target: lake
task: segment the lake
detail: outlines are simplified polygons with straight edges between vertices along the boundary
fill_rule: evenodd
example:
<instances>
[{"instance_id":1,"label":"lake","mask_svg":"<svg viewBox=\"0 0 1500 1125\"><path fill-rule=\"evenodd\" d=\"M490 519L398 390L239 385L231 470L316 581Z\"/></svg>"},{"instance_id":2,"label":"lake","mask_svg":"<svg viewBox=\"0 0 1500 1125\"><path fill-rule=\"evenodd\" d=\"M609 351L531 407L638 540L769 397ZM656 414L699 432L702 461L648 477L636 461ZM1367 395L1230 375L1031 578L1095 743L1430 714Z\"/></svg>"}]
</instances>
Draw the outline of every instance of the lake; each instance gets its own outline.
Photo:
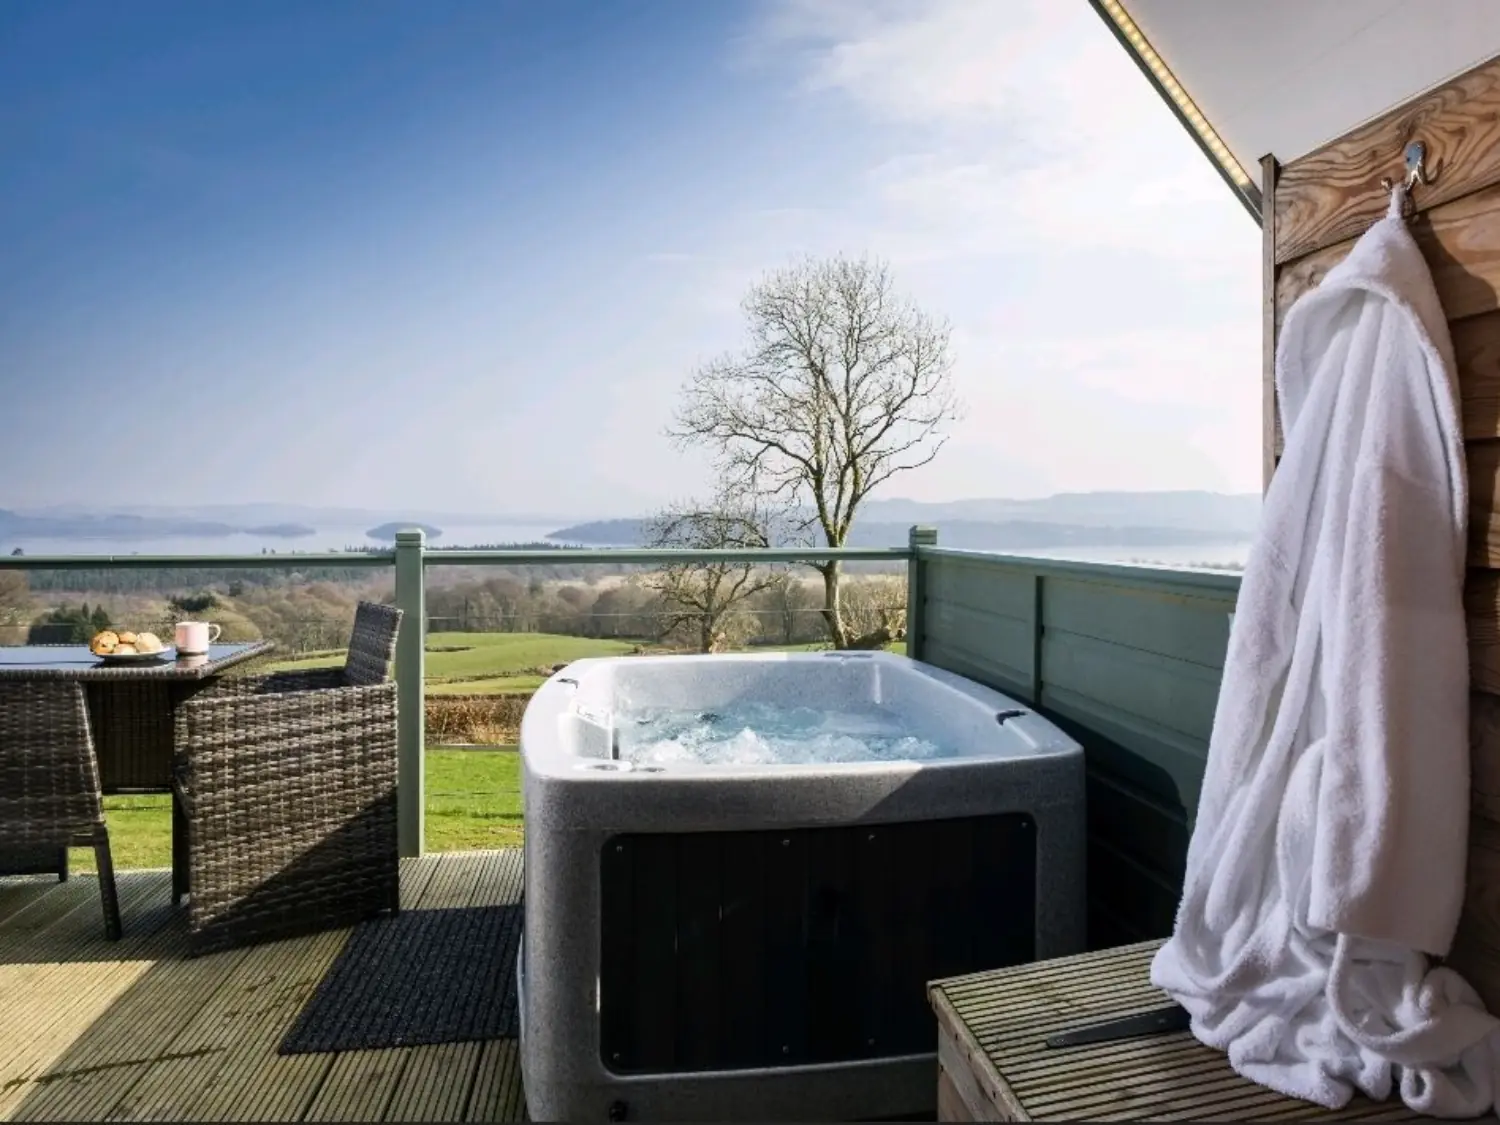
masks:
<instances>
[{"instance_id":1,"label":"lake","mask_svg":"<svg viewBox=\"0 0 1500 1125\"><path fill-rule=\"evenodd\" d=\"M302 537L282 537L241 534L203 538L175 537L93 539L26 537L0 540L0 556L8 555L18 546L28 555L193 555L278 553L339 551L347 547L381 546L365 536L365 527L330 527ZM1243 566L1248 556L1249 541L1233 540L1220 543L1157 546L1036 548L1006 553L1030 557L1065 559L1092 562L1171 566L1207 565L1236 569ZM442 536L429 542L437 546L469 547L532 542L553 542L547 535L556 525L495 524L445 528Z\"/></svg>"},{"instance_id":2,"label":"lake","mask_svg":"<svg viewBox=\"0 0 1500 1125\"><path fill-rule=\"evenodd\" d=\"M118 555L135 554L166 555L257 554L267 550L278 553L336 551L351 547L372 547L389 546L366 537L367 526L323 528L308 536L286 537L245 534L205 537L178 536L164 537L89 539L73 538L15 537L0 539L0 555L8 555L18 546L28 555ZM547 541L547 534L558 526L503 524L445 528L442 536L428 542L438 546L470 546Z\"/></svg>"}]
</instances>

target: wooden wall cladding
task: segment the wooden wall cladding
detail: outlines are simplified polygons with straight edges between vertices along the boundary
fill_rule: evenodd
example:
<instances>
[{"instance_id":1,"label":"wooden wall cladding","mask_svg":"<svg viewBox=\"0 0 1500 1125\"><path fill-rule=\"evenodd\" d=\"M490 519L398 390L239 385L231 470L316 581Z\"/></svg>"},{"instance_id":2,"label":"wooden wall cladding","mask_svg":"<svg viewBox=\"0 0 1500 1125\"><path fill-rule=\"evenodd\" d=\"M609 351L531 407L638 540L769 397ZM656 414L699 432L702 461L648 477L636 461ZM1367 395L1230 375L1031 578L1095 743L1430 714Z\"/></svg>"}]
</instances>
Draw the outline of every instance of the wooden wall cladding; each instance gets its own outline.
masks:
<instances>
[{"instance_id":1,"label":"wooden wall cladding","mask_svg":"<svg viewBox=\"0 0 1500 1125\"><path fill-rule=\"evenodd\" d=\"M1421 186L1413 194L1414 203L1422 209L1410 217L1409 224L1432 272L1435 285L1450 322L1500 309L1500 184L1455 201L1433 207ZM1279 267L1276 285L1276 325L1278 329L1287 311L1298 297L1319 284L1330 269L1345 257L1356 240L1350 238Z\"/></svg>"},{"instance_id":2,"label":"wooden wall cladding","mask_svg":"<svg viewBox=\"0 0 1500 1125\"><path fill-rule=\"evenodd\" d=\"M1464 909L1455 943L1449 961L1480 992L1492 1012L1500 1011L1500 696L1476 690L1471 700L1471 808L1470 845Z\"/></svg>"},{"instance_id":3,"label":"wooden wall cladding","mask_svg":"<svg viewBox=\"0 0 1500 1125\"><path fill-rule=\"evenodd\" d=\"M1464 435L1468 442L1500 437L1500 310L1472 317L1450 324L1460 386Z\"/></svg>"},{"instance_id":4,"label":"wooden wall cladding","mask_svg":"<svg viewBox=\"0 0 1500 1125\"><path fill-rule=\"evenodd\" d=\"M1387 211L1389 197L1379 180L1401 174L1404 147L1414 139L1425 143L1431 184L1415 186L1408 222L1430 268L1454 343L1469 480L1469 573L1465 593L1471 668L1471 832L1464 916L1450 960L1482 994L1492 1011L1500 1012L1500 58L1496 58L1296 162L1274 169L1266 235L1266 328L1272 348L1288 310L1346 256L1358 237ZM1278 416L1273 409L1267 457L1273 464L1284 446Z\"/></svg>"},{"instance_id":5,"label":"wooden wall cladding","mask_svg":"<svg viewBox=\"0 0 1500 1125\"><path fill-rule=\"evenodd\" d=\"M1383 214L1389 201L1380 179L1400 173L1402 151L1409 141L1420 140L1426 145L1433 184L1420 189L1424 206L1433 207L1469 195L1500 180L1500 66L1493 59L1383 117L1366 124L1320 150L1286 166L1275 188L1275 260L1282 264L1357 235Z\"/></svg>"}]
</instances>

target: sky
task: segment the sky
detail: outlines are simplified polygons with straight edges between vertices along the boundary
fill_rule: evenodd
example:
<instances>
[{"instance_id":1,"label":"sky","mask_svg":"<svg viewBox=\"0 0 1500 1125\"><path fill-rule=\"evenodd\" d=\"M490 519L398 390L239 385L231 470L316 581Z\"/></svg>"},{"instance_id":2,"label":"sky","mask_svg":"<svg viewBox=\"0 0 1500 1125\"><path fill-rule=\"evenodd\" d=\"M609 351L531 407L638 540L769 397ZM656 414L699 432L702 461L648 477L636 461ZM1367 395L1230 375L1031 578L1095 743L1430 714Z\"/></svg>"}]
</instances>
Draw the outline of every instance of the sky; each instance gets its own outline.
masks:
<instances>
[{"instance_id":1,"label":"sky","mask_svg":"<svg viewBox=\"0 0 1500 1125\"><path fill-rule=\"evenodd\" d=\"M893 479L881 495L932 501L1109 489L1255 490L1259 487L1260 230L1084 0L343 0L233 3L10 0L0 13L0 507L271 502L579 517L628 515L711 491L707 458L677 449L664 432L692 369L744 342L740 298L760 276L808 254L869 254L889 261L899 289L952 324L956 388L966 412L933 464Z\"/></svg>"}]
</instances>

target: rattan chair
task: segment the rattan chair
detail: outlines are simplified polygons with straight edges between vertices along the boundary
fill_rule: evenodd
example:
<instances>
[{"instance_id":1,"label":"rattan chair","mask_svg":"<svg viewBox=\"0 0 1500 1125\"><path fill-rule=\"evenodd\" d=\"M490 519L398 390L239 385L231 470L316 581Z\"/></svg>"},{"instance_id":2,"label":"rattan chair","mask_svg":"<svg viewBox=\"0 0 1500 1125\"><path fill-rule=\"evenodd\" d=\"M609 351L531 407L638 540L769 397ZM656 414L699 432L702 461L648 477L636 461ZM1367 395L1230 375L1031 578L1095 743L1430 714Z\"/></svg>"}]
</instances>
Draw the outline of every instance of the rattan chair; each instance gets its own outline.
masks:
<instances>
[{"instance_id":1,"label":"rattan chair","mask_svg":"<svg viewBox=\"0 0 1500 1125\"><path fill-rule=\"evenodd\" d=\"M190 951L200 953L346 926L383 911L399 910L399 864L396 821L396 686L390 675L401 611L361 602L344 667L223 679L179 706L176 715L174 781L176 816L174 845L185 850L173 867L183 873L173 891L189 893Z\"/></svg>"},{"instance_id":2,"label":"rattan chair","mask_svg":"<svg viewBox=\"0 0 1500 1125\"><path fill-rule=\"evenodd\" d=\"M118 940L122 929L107 828L104 817L98 768L83 690L77 682L64 680L0 681L0 872L55 871L64 880L67 875L67 847L92 847L95 851L108 940Z\"/></svg>"}]
</instances>

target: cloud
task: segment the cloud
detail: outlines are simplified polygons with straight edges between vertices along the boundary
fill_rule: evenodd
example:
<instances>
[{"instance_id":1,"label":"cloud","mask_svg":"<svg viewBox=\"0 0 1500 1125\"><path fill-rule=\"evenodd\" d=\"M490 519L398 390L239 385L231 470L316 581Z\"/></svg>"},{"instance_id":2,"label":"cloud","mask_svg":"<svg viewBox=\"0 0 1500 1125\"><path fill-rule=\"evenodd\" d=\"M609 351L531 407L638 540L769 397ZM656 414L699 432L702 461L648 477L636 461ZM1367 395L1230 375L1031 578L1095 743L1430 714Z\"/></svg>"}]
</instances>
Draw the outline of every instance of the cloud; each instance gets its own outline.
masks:
<instances>
[{"instance_id":1,"label":"cloud","mask_svg":"<svg viewBox=\"0 0 1500 1125\"><path fill-rule=\"evenodd\" d=\"M799 97L851 108L877 139L849 204L804 240L882 253L937 308L955 308L961 387L973 407L953 446L963 449L964 474L950 475L939 458L914 493L1006 492L1004 481L973 479L986 441L995 447L996 467L1025 463L1028 479L1070 488L1145 487L1257 488L1259 469L1259 231L1093 11L1053 0L770 0L752 38L753 53L792 68ZM987 310L975 290L992 294Z\"/></svg>"}]
</instances>

